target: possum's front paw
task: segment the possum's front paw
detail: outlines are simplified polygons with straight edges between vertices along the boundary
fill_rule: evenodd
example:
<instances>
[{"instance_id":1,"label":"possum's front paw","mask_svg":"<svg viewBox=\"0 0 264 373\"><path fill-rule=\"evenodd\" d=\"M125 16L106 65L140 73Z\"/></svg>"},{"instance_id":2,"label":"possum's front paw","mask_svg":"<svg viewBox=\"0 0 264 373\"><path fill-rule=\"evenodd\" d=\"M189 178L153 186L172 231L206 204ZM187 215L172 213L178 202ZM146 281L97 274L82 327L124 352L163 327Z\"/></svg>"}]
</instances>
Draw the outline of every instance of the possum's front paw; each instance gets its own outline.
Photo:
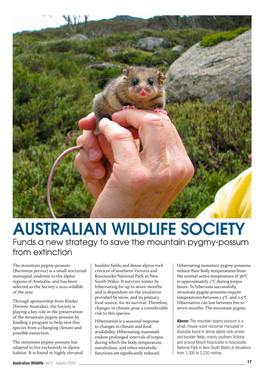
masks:
<instances>
[{"instance_id":1,"label":"possum's front paw","mask_svg":"<svg viewBox=\"0 0 264 373\"><path fill-rule=\"evenodd\" d=\"M129 105L127 105L123 107L123 110L132 109L137 110L137 107Z\"/></svg>"},{"instance_id":2,"label":"possum's front paw","mask_svg":"<svg viewBox=\"0 0 264 373\"><path fill-rule=\"evenodd\" d=\"M157 108L153 111L156 113L161 113L167 115L167 112L165 110L158 108Z\"/></svg>"}]
</instances>

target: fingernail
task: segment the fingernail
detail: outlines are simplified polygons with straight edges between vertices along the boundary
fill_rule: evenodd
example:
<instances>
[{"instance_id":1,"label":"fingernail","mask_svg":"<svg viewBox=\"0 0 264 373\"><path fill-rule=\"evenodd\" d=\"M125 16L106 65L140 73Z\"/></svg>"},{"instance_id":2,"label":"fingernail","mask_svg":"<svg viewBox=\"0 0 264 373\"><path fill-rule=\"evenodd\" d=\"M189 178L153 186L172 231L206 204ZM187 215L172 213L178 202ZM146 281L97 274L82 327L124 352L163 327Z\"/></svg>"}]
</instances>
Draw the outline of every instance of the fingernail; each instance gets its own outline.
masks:
<instances>
[{"instance_id":1,"label":"fingernail","mask_svg":"<svg viewBox=\"0 0 264 373\"><path fill-rule=\"evenodd\" d=\"M104 174L104 170L103 170L99 168L98 170L98 168L94 170L93 174L95 178L101 178Z\"/></svg>"},{"instance_id":2,"label":"fingernail","mask_svg":"<svg viewBox=\"0 0 264 373\"><path fill-rule=\"evenodd\" d=\"M100 152L96 150L92 149L90 149L89 152L89 159L91 160L95 160L100 156Z\"/></svg>"},{"instance_id":3,"label":"fingernail","mask_svg":"<svg viewBox=\"0 0 264 373\"><path fill-rule=\"evenodd\" d=\"M102 118L100 122L101 123L106 123L110 122L110 119L109 119L105 117L106 118Z\"/></svg>"}]
</instances>

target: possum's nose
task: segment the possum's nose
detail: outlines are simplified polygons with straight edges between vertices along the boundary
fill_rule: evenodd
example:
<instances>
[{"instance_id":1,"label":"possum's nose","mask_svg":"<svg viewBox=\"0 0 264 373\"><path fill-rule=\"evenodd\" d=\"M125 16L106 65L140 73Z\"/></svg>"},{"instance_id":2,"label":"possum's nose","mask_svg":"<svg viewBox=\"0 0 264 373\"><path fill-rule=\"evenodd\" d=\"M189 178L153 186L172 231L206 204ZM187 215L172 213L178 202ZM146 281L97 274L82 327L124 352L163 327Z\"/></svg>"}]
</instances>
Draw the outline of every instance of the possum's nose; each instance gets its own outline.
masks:
<instances>
[{"instance_id":1,"label":"possum's nose","mask_svg":"<svg viewBox=\"0 0 264 373\"><path fill-rule=\"evenodd\" d=\"M143 87L140 92L141 97L142 96L144 96L148 93L147 92Z\"/></svg>"}]
</instances>

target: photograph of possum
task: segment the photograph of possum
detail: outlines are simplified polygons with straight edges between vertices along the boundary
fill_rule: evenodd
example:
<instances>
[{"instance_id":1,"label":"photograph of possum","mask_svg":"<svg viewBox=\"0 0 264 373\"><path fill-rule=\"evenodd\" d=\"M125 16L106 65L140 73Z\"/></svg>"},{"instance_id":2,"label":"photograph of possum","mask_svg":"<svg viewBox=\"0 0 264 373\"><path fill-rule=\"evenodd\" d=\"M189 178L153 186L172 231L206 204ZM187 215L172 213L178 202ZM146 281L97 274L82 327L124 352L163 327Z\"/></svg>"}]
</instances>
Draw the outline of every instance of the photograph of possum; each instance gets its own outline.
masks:
<instances>
[{"instance_id":1,"label":"photograph of possum","mask_svg":"<svg viewBox=\"0 0 264 373\"><path fill-rule=\"evenodd\" d=\"M93 101L93 109L96 119L96 126L94 133L97 135L101 133L98 127L100 120L105 117L111 119L112 114L117 111L130 108L135 109L141 109L150 110L158 112L163 112L167 114L165 110L165 90L163 87L163 83L166 78L163 73L154 68L150 68L135 66L131 67L127 66L125 70L124 70L122 75L110 81L102 92L96 95ZM63 157L71 152L83 149L83 145L78 145L64 151L55 161L49 175L47 186L47 200L50 211L53 218L56 218L51 206L50 193L52 177L58 164Z\"/></svg>"},{"instance_id":2,"label":"photograph of possum","mask_svg":"<svg viewBox=\"0 0 264 373\"><path fill-rule=\"evenodd\" d=\"M163 86L163 83L166 78L163 73L154 68L149 68L138 66L126 67L122 75L110 81L101 93L95 95L93 102L93 109L96 119L96 127L94 133L97 135L101 133L98 126L101 119L105 117L111 119L112 113L125 109L141 109L157 111L164 111L165 105L165 90Z\"/></svg>"}]
</instances>

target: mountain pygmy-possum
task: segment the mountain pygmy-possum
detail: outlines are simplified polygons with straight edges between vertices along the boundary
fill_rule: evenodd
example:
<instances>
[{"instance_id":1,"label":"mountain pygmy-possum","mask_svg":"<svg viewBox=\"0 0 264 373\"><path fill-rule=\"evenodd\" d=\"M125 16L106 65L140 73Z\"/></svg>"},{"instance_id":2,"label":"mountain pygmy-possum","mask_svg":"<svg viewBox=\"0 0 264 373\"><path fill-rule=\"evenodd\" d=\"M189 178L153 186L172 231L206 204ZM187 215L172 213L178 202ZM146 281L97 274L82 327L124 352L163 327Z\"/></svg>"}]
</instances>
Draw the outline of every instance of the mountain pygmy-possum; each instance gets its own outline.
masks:
<instances>
[{"instance_id":1,"label":"mountain pygmy-possum","mask_svg":"<svg viewBox=\"0 0 264 373\"><path fill-rule=\"evenodd\" d=\"M93 109L96 119L96 128L94 132L97 135L101 133L98 127L100 120L105 117L111 119L112 113L125 109L139 109L152 110L155 112L161 111L167 113L163 110L165 107L165 90L163 86L163 82L166 78L163 73L154 68L149 68L137 66L130 67L126 66L122 75L110 81L102 92L96 95L93 101Z\"/></svg>"}]
</instances>

